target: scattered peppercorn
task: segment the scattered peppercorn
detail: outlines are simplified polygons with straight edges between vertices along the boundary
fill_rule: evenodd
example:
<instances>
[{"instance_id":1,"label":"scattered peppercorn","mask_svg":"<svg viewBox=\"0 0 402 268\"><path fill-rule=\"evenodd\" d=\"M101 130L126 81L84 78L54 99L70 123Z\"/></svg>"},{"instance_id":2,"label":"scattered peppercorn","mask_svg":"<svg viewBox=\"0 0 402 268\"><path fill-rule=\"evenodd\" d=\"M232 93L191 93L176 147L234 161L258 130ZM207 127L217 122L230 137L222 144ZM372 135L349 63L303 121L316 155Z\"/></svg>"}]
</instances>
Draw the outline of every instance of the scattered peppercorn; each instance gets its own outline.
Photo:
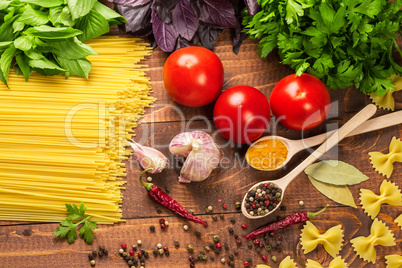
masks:
<instances>
[{"instance_id":1,"label":"scattered peppercorn","mask_svg":"<svg viewBox=\"0 0 402 268\"><path fill-rule=\"evenodd\" d=\"M146 250L143 254L145 258L148 258L149 256L149 254Z\"/></svg>"},{"instance_id":2,"label":"scattered peppercorn","mask_svg":"<svg viewBox=\"0 0 402 268\"><path fill-rule=\"evenodd\" d=\"M138 259L134 259L132 260L134 265L137 265L138 263Z\"/></svg>"},{"instance_id":3,"label":"scattered peppercorn","mask_svg":"<svg viewBox=\"0 0 402 268\"><path fill-rule=\"evenodd\" d=\"M210 247L209 246L205 246L204 249L207 253L208 252L210 251Z\"/></svg>"},{"instance_id":4,"label":"scattered peppercorn","mask_svg":"<svg viewBox=\"0 0 402 268\"><path fill-rule=\"evenodd\" d=\"M123 252L122 255L123 257L127 257L128 255L128 253L127 252Z\"/></svg>"},{"instance_id":5,"label":"scattered peppercorn","mask_svg":"<svg viewBox=\"0 0 402 268\"><path fill-rule=\"evenodd\" d=\"M140 247L142 243L142 241L140 240L138 240L137 243Z\"/></svg>"},{"instance_id":6,"label":"scattered peppercorn","mask_svg":"<svg viewBox=\"0 0 402 268\"><path fill-rule=\"evenodd\" d=\"M235 224L236 222L235 218L231 218L230 221L232 224Z\"/></svg>"},{"instance_id":7,"label":"scattered peppercorn","mask_svg":"<svg viewBox=\"0 0 402 268\"><path fill-rule=\"evenodd\" d=\"M236 235L235 233L234 238L237 239L238 237L237 233Z\"/></svg>"},{"instance_id":8,"label":"scattered peppercorn","mask_svg":"<svg viewBox=\"0 0 402 268\"><path fill-rule=\"evenodd\" d=\"M245 228L246 230L247 226L246 224L242 224L241 226L244 230Z\"/></svg>"},{"instance_id":9,"label":"scattered peppercorn","mask_svg":"<svg viewBox=\"0 0 402 268\"><path fill-rule=\"evenodd\" d=\"M189 227L187 225L183 225L183 229L186 231L187 231Z\"/></svg>"},{"instance_id":10,"label":"scattered peppercorn","mask_svg":"<svg viewBox=\"0 0 402 268\"><path fill-rule=\"evenodd\" d=\"M235 255L231 254L227 257L231 260L234 260L234 256Z\"/></svg>"},{"instance_id":11,"label":"scattered peppercorn","mask_svg":"<svg viewBox=\"0 0 402 268\"><path fill-rule=\"evenodd\" d=\"M240 254L238 250L236 248L234 251L234 255L239 255Z\"/></svg>"},{"instance_id":12,"label":"scattered peppercorn","mask_svg":"<svg viewBox=\"0 0 402 268\"><path fill-rule=\"evenodd\" d=\"M187 249L189 252L193 252L194 248L192 245L188 245Z\"/></svg>"},{"instance_id":13,"label":"scattered peppercorn","mask_svg":"<svg viewBox=\"0 0 402 268\"><path fill-rule=\"evenodd\" d=\"M150 229L153 233L155 230L155 226L151 225L150 228Z\"/></svg>"},{"instance_id":14,"label":"scattered peppercorn","mask_svg":"<svg viewBox=\"0 0 402 268\"><path fill-rule=\"evenodd\" d=\"M195 265L194 263L190 263L190 267L192 268L196 266Z\"/></svg>"},{"instance_id":15,"label":"scattered peppercorn","mask_svg":"<svg viewBox=\"0 0 402 268\"><path fill-rule=\"evenodd\" d=\"M245 261L244 263L244 267L249 267L250 263L249 265L249 262Z\"/></svg>"},{"instance_id":16,"label":"scattered peppercorn","mask_svg":"<svg viewBox=\"0 0 402 268\"><path fill-rule=\"evenodd\" d=\"M221 260L221 263L225 264L224 263L226 262L225 258L221 258L220 262Z\"/></svg>"},{"instance_id":17,"label":"scattered peppercorn","mask_svg":"<svg viewBox=\"0 0 402 268\"><path fill-rule=\"evenodd\" d=\"M134 255L134 251L132 250L130 250L129 253L130 255Z\"/></svg>"},{"instance_id":18,"label":"scattered peppercorn","mask_svg":"<svg viewBox=\"0 0 402 268\"><path fill-rule=\"evenodd\" d=\"M133 245L132 248L134 251L137 251L137 246L135 245Z\"/></svg>"},{"instance_id":19,"label":"scattered peppercorn","mask_svg":"<svg viewBox=\"0 0 402 268\"><path fill-rule=\"evenodd\" d=\"M147 177L147 181L150 182L152 182L152 177L148 176L150 177Z\"/></svg>"},{"instance_id":20,"label":"scattered peppercorn","mask_svg":"<svg viewBox=\"0 0 402 268\"><path fill-rule=\"evenodd\" d=\"M218 235L214 235L213 237L213 241L216 243L219 242L220 239Z\"/></svg>"},{"instance_id":21,"label":"scattered peppercorn","mask_svg":"<svg viewBox=\"0 0 402 268\"><path fill-rule=\"evenodd\" d=\"M127 248L127 244L126 243L122 243L121 246L122 249L126 249Z\"/></svg>"},{"instance_id":22,"label":"scattered peppercorn","mask_svg":"<svg viewBox=\"0 0 402 268\"><path fill-rule=\"evenodd\" d=\"M239 210L240 208L241 210L241 202L236 202L235 204L235 208Z\"/></svg>"},{"instance_id":23,"label":"scattered peppercorn","mask_svg":"<svg viewBox=\"0 0 402 268\"><path fill-rule=\"evenodd\" d=\"M139 259L142 257L143 253L142 252L138 252L137 255Z\"/></svg>"},{"instance_id":24,"label":"scattered peppercorn","mask_svg":"<svg viewBox=\"0 0 402 268\"><path fill-rule=\"evenodd\" d=\"M271 258L273 262L276 262L277 260L276 256L272 256Z\"/></svg>"},{"instance_id":25,"label":"scattered peppercorn","mask_svg":"<svg viewBox=\"0 0 402 268\"><path fill-rule=\"evenodd\" d=\"M180 246L180 245L179 241L174 241L174 244L175 248L179 248Z\"/></svg>"},{"instance_id":26,"label":"scattered peppercorn","mask_svg":"<svg viewBox=\"0 0 402 268\"><path fill-rule=\"evenodd\" d=\"M266 245L265 248L267 251L271 250L271 246L270 245Z\"/></svg>"},{"instance_id":27,"label":"scattered peppercorn","mask_svg":"<svg viewBox=\"0 0 402 268\"><path fill-rule=\"evenodd\" d=\"M163 255L164 252L163 249L159 249L158 251L160 255Z\"/></svg>"},{"instance_id":28,"label":"scattered peppercorn","mask_svg":"<svg viewBox=\"0 0 402 268\"><path fill-rule=\"evenodd\" d=\"M215 248L220 249L222 248L222 244L218 242L218 243L215 244Z\"/></svg>"},{"instance_id":29,"label":"scattered peppercorn","mask_svg":"<svg viewBox=\"0 0 402 268\"><path fill-rule=\"evenodd\" d=\"M130 266L132 266L134 264L132 260L130 260L126 263Z\"/></svg>"},{"instance_id":30,"label":"scattered peppercorn","mask_svg":"<svg viewBox=\"0 0 402 268\"><path fill-rule=\"evenodd\" d=\"M214 209L213 208L212 206L208 206L207 208L210 212Z\"/></svg>"},{"instance_id":31,"label":"scattered peppercorn","mask_svg":"<svg viewBox=\"0 0 402 268\"><path fill-rule=\"evenodd\" d=\"M252 244L250 243L248 243L247 246L249 249L252 249Z\"/></svg>"},{"instance_id":32,"label":"scattered peppercorn","mask_svg":"<svg viewBox=\"0 0 402 268\"><path fill-rule=\"evenodd\" d=\"M214 256L210 256L211 261L214 261L215 259L215 257Z\"/></svg>"},{"instance_id":33,"label":"scattered peppercorn","mask_svg":"<svg viewBox=\"0 0 402 268\"><path fill-rule=\"evenodd\" d=\"M164 246L163 249L165 252L169 250L167 246Z\"/></svg>"},{"instance_id":34,"label":"scattered peppercorn","mask_svg":"<svg viewBox=\"0 0 402 268\"><path fill-rule=\"evenodd\" d=\"M156 208L157 212L157 213L161 213L162 211L160 207L158 207Z\"/></svg>"},{"instance_id":35,"label":"scattered peppercorn","mask_svg":"<svg viewBox=\"0 0 402 268\"><path fill-rule=\"evenodd\" d=\"M223 220L224 218L224 214L219 214L220 219Z\"/></svg>"},{"instance_id":36,"label":"scattered peppercorn","mask_svg":"<svg viewBox=\"0 0 402 268\"><path fill-rule=\"evenodd\" d=\"M213 215L212 217L213 221L217 221L218 220L218 216L217 215Z\"/></svg>"},{"instance_id":37,"label":"scattered peppercorn","mask_svg":"<svg viewBox=\"0 0 402 268\"><path fill-rule=\"evenodd\" d=\"M95 266L95 260L91 260L90 262L91 266Z\"/></svg>"},{"instance_id":38,"label":"scattered peppercorn","mask_svg":"<svg viewBox=\"0 0 402 268\"><path fill-rule=\"evenodd\" d=\"M240 237L239 237L235 239L237 244L240 245L242 242Z\"/></svg>"},{"instance_id":39,"label":"scattered peppercorn","mask_svg":"<svg viewBox=\"0 0 402 268\"><path fill-rule=\"evenodd\" d=\"M227 204L226 203L222 205L223 209L227 209Z\"/></svg>"},{"instance_id":40,"label":"scattered peppercorn","mask_svg":"<svg viewBox=\"0 0 402 268\"><path fill-rule=\"evenodd\" d=\"M199 238L200 236L201 238L201 232L199 231L195 231L195 236Z\"/></svg>"},{"instance_id":41,"label":"scattered peppercorn","mask_svg":"<svg viewBox=\"0 0 402 268\"><path fill-rule=\"evenodd\" d=\"M216 248L215 250L214 248L214 252L217 256L218 255L220 254L220 250Z\"/></svg>"},{"instance_id":42,"label":"scattered peppercorn","mask_svg":"<svg viewBox=\"0 0 402 268\"><path fill-rule=\"evenodd\" d=\"M226 243L224 243L224 246L225 250L228 250L229 248L228 244Z\"/></svg>"},{"instance_id":43,"label":"scattered peppercorn","mask_svg":"<svg viewBox=\"0 0 402 268\"><path fill-rule=\"evenodd\" d=\"M230 261L229 264L230 267L234 267L234 261Z\"/></svg>"},{"instance_id":44,"label":"scattered peppercorn","mask_svg":"<svg viewBox=\"0 0 402 268\"><path fill-rule=\"evenodd\" d=\"M165 256L169 256L170 254L170 252L168 251L163 252L165 253Z\"/></svg>"},{"instance_id":45,"label":"scattered peppercorn","mask_svg":"<svg viewBox=\"0 0 402 268\"><path fill-rule=\"evenodd\" d=\"M299 201L299 205L302 206L304 205L304 202L303 201Z\"/></svg>"},{"instance_id":46,"label":"scattered peppercorn","mask_svg":"<svg viewBox=\"0 0 402 268\"><path fill-rule=\"evenodd\" d=\"M234 232L233 228L229 228L228 230L230 234L233 234Z\"/></svg>"},{"instance_id":47,"label":"scattered peppercorn","mask_svg":"<svg viewBox=\"0 0 402 268\"><path fill-rule=\"evenodd\" d=\"M124 252L124 249L119 249L119 253L121 256Z\"/></svg>"},{"instance_id":48,"label":"scattered peppercorn","mask_svg":"<svg viewBox=\"0 0 402 268\"><path fill-rule=\"evenodd\" d=\"M156 257L158 255L158 251L159 250L155 249L154 248L153 253Z\"/></svg>"}]
</instances>

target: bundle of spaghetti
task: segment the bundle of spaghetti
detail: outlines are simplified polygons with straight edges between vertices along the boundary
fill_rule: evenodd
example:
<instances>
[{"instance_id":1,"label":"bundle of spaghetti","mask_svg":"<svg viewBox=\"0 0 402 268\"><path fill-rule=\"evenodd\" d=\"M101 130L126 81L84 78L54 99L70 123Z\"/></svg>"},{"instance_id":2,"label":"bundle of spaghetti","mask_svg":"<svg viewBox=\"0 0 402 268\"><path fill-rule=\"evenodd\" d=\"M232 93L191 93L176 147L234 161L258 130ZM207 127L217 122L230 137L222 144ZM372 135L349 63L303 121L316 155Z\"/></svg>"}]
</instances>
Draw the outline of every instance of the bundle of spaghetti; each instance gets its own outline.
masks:
<instances>
[{"instance_id":1,"label":"bundle of spaghetti","mask_svg":"<svg viewBox=\"0 0 402 268\"><path fill-rule=\"evenodd\" d=\"M98 54L87 58L93 63L88 79L71 76L67 79L63 76L46 77L33 72L28 82L14 72L9 73L9 89L0 84L0 220L59 222L67 217L65 204L74 203L78 205L83 201L88 208L86 215L92 215L92 220L105 225L122 221L122 192L126 170L122 161L126 160L129 153L126 149L126 139L130 138L139 118L144 114L144 108L149 107L155 100L151 95L150 81L145 74L142 62L150 53L150 46L139 39L104 36L87 42Z\"/></svg>"}]
</instances>

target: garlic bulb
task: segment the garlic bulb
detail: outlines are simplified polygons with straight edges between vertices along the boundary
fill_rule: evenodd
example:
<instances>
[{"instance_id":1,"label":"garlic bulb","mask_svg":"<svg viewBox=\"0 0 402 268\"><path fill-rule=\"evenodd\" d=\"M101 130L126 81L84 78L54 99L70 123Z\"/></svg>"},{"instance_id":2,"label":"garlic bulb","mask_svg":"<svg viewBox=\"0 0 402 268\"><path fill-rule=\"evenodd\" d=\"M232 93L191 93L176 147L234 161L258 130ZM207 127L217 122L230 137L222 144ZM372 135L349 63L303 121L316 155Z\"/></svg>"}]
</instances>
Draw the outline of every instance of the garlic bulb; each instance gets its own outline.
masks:
<instances>
[{"instance_id":1,"label":"garlic bulb","mask_svg":"<svg viewBox=\"0 0 402 268\"><path fill-rule=\"evenodd\" d=\"M186 132L176 135L172 140L169 147L170 152L174 155L181 157L185 157L186 159L180 173L179 182L184 182L188 183L192 181L204 181L219 164L220 160L220 151L209 134L202 131L194 131L192 132Z\"/></svg>"},{"instance_id":2,"label":"garlic bulb","mask_svg":"<svg viewBox=\"0 0 402 268\"><path fill-rule=\"evenodd\" d=\"M143 146L133 141L128 141L128 142L134 151L134 154L137 160L141 166L145 169L152 168L152 170L148 171L150 174L159 173L166 167L167 163L167 158L159 151L153 148L145 146Z\"/></svg>"}]
</instances>

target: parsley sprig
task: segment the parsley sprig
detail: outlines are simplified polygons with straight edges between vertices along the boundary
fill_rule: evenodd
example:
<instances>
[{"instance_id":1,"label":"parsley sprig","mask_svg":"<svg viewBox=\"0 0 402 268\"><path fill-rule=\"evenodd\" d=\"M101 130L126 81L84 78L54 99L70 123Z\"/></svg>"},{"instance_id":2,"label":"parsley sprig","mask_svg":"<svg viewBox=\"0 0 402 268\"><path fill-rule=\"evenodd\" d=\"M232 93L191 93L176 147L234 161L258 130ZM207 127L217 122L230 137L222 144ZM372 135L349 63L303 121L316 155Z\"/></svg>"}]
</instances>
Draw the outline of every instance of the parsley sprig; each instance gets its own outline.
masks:
<instances>
[{"instance_id":1,"label":"parsley sprig","mask_svg":"<svg viewBox=\"0 0 402 268\"><path fill-rule=\"evenodd\" d=\"M354 85L362 92L366 94L375 93L375 95L381 96L396 88L389 77L395 73L401 75L402 67L394 61L392 54L394 49L401 52L395 40L401 34L402 16L402 1L368 0L257 0L262 9L254 16L247 15L245 10L243 23L245 30L251 37L260 39L259 46L259 52L262 57L267 57L270 52L277 48L283 63L288 65L294 69L298 75L304 72L312 74L321 79L325 84L333 89L344 88Z\"/></svg>"},{"instance_id":2,"label":"parsley sprig","mask_svg":"<svg viewBox=\"0 0 402 268\"><path fill-rule=\"evenodd\" d=\"M54 231L53 235L63 238L67 236L67 240L70 245L77 237L77 233L76 229L78 225L83 224L83 225L79 230L79 235L83 237L86 243L91 244L93 240L94 231L97 227L96 222L90 221L91 216L85 217L85 213L87 208L82 201L79 207L74 204L66 204L67 211L70 213L65 220L61 222L59 227ZM82 219L79 221L77 220Z\"/></svg>"}]
</instances>

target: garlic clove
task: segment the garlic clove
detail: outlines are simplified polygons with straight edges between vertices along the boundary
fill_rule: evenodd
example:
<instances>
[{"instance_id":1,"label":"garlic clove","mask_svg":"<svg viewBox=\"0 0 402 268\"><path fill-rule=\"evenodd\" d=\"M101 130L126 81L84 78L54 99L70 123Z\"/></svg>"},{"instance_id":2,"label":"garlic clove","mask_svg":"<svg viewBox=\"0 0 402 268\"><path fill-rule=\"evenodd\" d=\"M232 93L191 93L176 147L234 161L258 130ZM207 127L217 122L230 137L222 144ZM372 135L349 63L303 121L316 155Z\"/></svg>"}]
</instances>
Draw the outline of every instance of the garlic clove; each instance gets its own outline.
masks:
<instances>
[{"instance_id":1,"label":"garlic clove","mask_svg":"<svg viewBox=\"0 0 402 268\"><path fill-rule=\"evenodd\" d=\"M145 146L143 146L133 141L128 141L128 142L134 151L134 154L141 167L145 169L151 168L153 169L148 172L152 174L159 173L166 167L167 163L167 158L159 151L153 148Z\"/></svg>"},{"instance_id":2,"label":"garlic clove","mask_svg":"<svg viewBox=\"0 0 402 268\"><path fill-rule=\"evenodd\" d=\"M192 141L193 139L190 133L191 132L185 132L177 135L173 138L169 146L169 150L173 155L177 156L186 157L191 153L192 149Z\"/></svg>"}]
</instances>

